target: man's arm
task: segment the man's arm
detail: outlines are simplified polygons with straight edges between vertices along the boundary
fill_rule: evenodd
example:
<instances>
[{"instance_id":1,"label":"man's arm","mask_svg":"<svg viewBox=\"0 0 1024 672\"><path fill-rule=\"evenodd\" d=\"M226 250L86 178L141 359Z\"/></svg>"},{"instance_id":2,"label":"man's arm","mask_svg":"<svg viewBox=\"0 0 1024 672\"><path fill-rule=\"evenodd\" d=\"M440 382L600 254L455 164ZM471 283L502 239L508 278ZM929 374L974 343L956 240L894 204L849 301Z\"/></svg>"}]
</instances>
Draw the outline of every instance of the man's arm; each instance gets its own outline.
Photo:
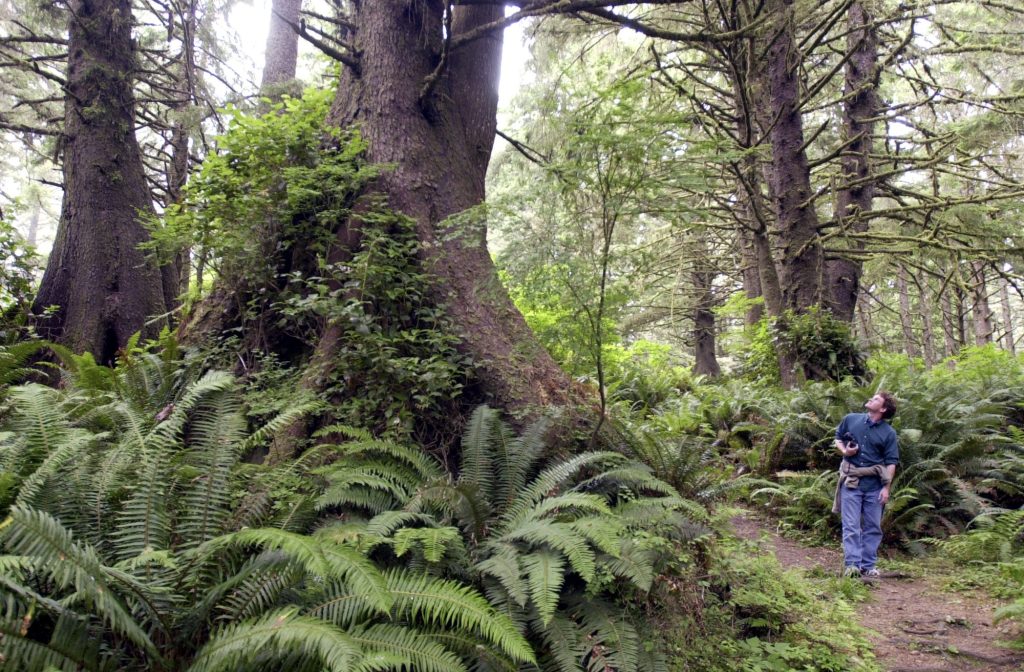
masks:
<instances>
[{"instance_id":1,"label":"man's arm","mask_svg":"<svg viewBox=\"0 0 1024 672\"><path fill-rule=\"evenodd\" d=\"M895 474L896 466L895 464L890 464L885 466L886 476L886 481L879 493L879 502L884 505L887 503L890 493L891 484Z\"/></svg>"}]
</instances>

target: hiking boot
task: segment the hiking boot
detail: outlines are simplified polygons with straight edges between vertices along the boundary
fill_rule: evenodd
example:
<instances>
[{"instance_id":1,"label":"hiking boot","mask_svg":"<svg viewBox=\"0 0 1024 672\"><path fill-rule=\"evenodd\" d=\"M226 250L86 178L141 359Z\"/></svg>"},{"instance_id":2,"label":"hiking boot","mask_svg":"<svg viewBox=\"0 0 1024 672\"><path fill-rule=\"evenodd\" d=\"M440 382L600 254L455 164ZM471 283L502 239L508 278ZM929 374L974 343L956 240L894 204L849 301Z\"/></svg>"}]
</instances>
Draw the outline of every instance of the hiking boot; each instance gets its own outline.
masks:
<instances>
[{"instance_id":1,"label":"hiking boot","mask_svg":"<svg viewBox=\"0 0 1024 672\"><path fill-rule=\"evenodd\" d=\"M857 578L861 577L861 571L858 567L854 566L847 566L843 572L843 577L848 578Z\"/></svg>"},{"instance_id":2,"label":"hiking boot","mask_svg":"<svg viewBox=\"0 0 1024 672\"><path fill-rule=\"evenodd\" d=\"M862 573L862 578L869 580L876 580L881 578L881 575L878 569L873 568L868 570L867 570Z\"/></svg>"}]
</instances>

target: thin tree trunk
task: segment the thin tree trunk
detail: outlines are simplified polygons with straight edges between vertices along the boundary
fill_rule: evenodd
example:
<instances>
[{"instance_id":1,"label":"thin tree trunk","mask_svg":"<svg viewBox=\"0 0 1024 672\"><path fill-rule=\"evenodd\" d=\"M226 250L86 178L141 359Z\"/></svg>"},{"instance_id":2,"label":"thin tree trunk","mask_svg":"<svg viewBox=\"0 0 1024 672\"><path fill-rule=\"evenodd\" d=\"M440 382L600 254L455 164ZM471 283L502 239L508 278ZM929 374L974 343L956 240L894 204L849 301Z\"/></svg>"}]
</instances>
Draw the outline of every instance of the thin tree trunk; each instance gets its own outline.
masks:
<instances>
[{"instance_id":1,"label":"thin tree trunk","mask_svg":"<svg viewBox=\"0 0 1024 672\"><path fill-rule=\"evenodd\" d=\"M41 335L60 341L75 351L91 351L101 362L111 362L135 331L153 337L166 322L163 318L146 321L167 311L160 270L139 251L139 245L150 237L140 222L140 214L153 212L136 135L132 85L135 62L131 32L132 23L131 6L127 0L71 0L63 163L65 192L57 235L33 309ZM58 307L44 316L50 306Z\"/></svg>"},{"instance_id":2,"label":"thin tree trunk","mask_svg":"<svg viewBox=\"0 0 1024 672\"><path fill-rule=\"evenodd\" d=\"M912 358L920 357L920 353L914 333L908 284L908 274L906 268L901 265L898 270L897 278L898 290L898 297L900 309L900 317L905 351Z\"/></svg>"},{"instance_id":3,"label":"thin tree trunk","mask_svg":"<svg viewBox=\"0 0 1024 672\"><path fill-rule=\"evenodd\" d=\"M747 229L747 225L741 224L737 234L740 251L740 257L742 261L742 282L746 299L755 300L763 296L760 274L758 268L758 261L753 239L753 234ZM747 327L751 327L760 321L764 313L763 301L749 307L745 313L744 322Z\"/></svg>"},{"instance_id":4,"label":"thin tree trunk","mask_svg":"<svg viewBox=\"0 0 1024 672\"><path fill-rule=\"evenodd\" d=\"M954 308L950 293L951 289L948 285L940 297L940 302L942 314L942 321L944 340L944 354L946 358L955 356L959 350L959 345L956 336L956 325Z\"/></svg>"},{"instance_id":5,"label":"thin tree trunk","mask_svg":"<svg viewBox=\"0 0 1024 672\"><path fill-rule=\"evenodd\" d=\"M1002 277L1000 284L1000 301L1004 333L1003 334L1003 348L1012 354L1015 354L1015 344L1013 322L1010 299L1009 288L1010 284L1008 278Z\"/></svg>"},{"instance_id":6,"label":"thin tree trunk","mask_svg":"<svg viewBox=\"0 0 1024 672\"><path fill-rule=\"evenodd\" d=\"M869 295L864 291L860 291L858 297L858 307L855 314L859 316L858 326L859 324L860 339L863 344L869 347L874 344L874 336L875 332L870 311L868 307Z\"/></svg>"},{"instance_id":7,"label":"thin tree trunk","mask_svg":"<svg viewBox=\"0 0 1024 672\"><path fill-rule=\"evenodd\" d=\"M927 369L933 367L938 360L936 353L933 320L933 303L927 277L921 273L916 276L915 281L919 290L919 309L922 319L922 342L924 359Z\"/></svg>"},{"instance_id":8,"label":"thin tree trunk","mask_svg":"<svg viewBox=\"0 0 1024 672\"><path fill-rule=\"evenodd\" d=\"M966 301L966 293L963 285L958 283L955 292L955 302L954 302L958 340L959 344L963 347L967 345L967 324Z\"/></svg>"},{"instance_id":9,"label":"thin tree trunk","mask_svg":"<svg viewBox=\"0 0 1024 672\"><path fill-rule=\"evenodd\" d=\"M984 345L992 342L993 329L992 318L992 312L989 302L986 281L984 263L979 261L971 261L972 277L973 310L972 310L975 341L976 345Z\"/></svg>"},{"instance_id":10,"label":"thin tree trunk","mask_svg":"<svg viewBox=\"0 0 1024 672\"><path fill-rule=\"evenodd\" d=\"M170 25L181 29L180 40L182 44L175 84L176 88L170 150L171 158L167 176L167 204L180 203L189 174L190 164L190 129L187 122L188 111L195 99L195 37L197 20L195 0L181 0L178 6L178 17L170 17ZM180 294L188 291L191 268L191 248L184 248L175 255L174 263L162 268L166 304L177 306Z\"/></svg>"},{"instance_id":11,"label":"thin tree trunk","mask_svg":"<svg viewBox=\"0 0 1024 672\"><path fill-rule=\"evenodd\" d=\"M691 276L697 298L694 307L693 320L694 324L693 333L695 355L694 374L718 377L722 374L715 351L716 335L715 315L713 309L715 302L712 281L716 272L708 266L706 254L701 254L694 261L695 266Z\"/></svg>"},{"instance_id":12,"label":"thin tree trunk","mask_svg":"<svg viewBox=\"0 0 1024 672\"><path fill-rule=\"evenodd\" d=\"M841 229L856 234L868 231L868 221L862 216L872 209L875 185L871 178L871 159L875 122L881 106L877 92L878 78L878 47L872 17L861 2L853 2L848 12L847 52L850 56L846 68L843 115L843 141L847 144L841 160L843 182L838 195L838 217ZM848 323L853 321L863 263L856 257L831 259L827 266L830 294L830 308L834 316ZM864 249L863 242L855 239L848 242L848 247L857 253Z\"/></svg>"}]
</instances>

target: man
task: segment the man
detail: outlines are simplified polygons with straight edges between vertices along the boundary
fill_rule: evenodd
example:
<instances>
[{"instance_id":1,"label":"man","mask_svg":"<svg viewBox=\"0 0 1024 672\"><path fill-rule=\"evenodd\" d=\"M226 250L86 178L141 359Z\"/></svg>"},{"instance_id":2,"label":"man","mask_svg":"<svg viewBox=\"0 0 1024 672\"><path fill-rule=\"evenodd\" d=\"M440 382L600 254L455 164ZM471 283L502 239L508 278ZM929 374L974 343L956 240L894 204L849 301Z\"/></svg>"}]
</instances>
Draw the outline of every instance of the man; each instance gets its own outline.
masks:
<instances>
[{"instance_id":1,"label":"man","mask_svg":"<svg viewBox=\"0 0 1024 672\"><path fill-rule=\"evenodd\" d=\"M888 422L896 413L896 403L889 392L880 391L865 403L866 413L851 413L844 418L836 430L835 445L844 458L840 470L840 479L834 511L841 512L845 576L877 578L879 573L875 566L878 548L882 539L881 520L884 507L889 498L891 484L899 458L896 432Z\"/></svg>"}]
</instances>

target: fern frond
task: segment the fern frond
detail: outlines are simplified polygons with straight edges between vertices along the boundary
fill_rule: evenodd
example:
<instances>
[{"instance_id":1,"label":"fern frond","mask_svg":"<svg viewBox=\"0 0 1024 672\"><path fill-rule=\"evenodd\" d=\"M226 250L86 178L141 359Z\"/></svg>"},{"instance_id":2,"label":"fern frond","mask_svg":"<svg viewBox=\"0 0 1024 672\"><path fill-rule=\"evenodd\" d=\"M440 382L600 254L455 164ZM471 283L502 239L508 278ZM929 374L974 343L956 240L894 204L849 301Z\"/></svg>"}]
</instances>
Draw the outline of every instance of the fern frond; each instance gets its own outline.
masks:
<instances>
[{"instance_id":1,"label":"fern frond","mask_svg":"<svg viewBox=\"0 0 1024 672\"><path fill-rule=\"evenodd\" d=\"M479 639L471 634L467 633L422 628L423 633L449 650L460 656L462 660L468 662L470 668L476 672L515 672L536 669L532 666L518 665L512 660L492 648L480 646Z\"/></svg>"},{"instance_id":2,"label":"fern frond","mask_svg":"<svg viewBox=\"0 0 1024 672\"><path fill-rule=\"evenodd\" d=\"M549 521L530 521L508 532L500 537L500 541L509 542L521 541L533 546L544 546L560 552L568 559L572 569L588 583L594 580L595 572L595 554L585 539L566 524Z\"/></svg>"},{"instance_id":3,"label":"fern frond","mask_svg":"<svg viewBox=\"0 0 1024 672\"><path fill-rule=\"evenodd\" d=\"M569 528L600 550L610 555L614 556L618 554L621 541L626 529L619 518L610 514L602 516L589 516L565 523Z\"/></svg>"},{"instance_id":4,"label":"fern frond","mask_svg":"<svg viewBox=\"0 0 1024 672\"><path fill-rule=\"evenodd\" d=\"M588 633L588 643L590 648L587 669L595 672L610 669L620 670L624 672L634 672L639 669L640 657L640 641L636 629L622 616L615 614L602 603L594 600L582 600L575 613L580 620L584 631Z\"/></svg>"},{"instance_id":5,"label":"fern frond","mask_svg":"<svg viewBox=\"0 0 1024 672\"><path fill-rule=\"evenodd\" d=\"M620 545L615 554L609 557L602 558L602 564L614 575L626 579L643 591L649 591L653 583L654 575L654 564L656 557L653 551L639 546L630 538L620 539Z\"/></svg>"},{"instance_id":6,"label":"fern frond","mask_svg":"<svg viewBox=\"0 0 1024 672\"><path fill-rule=\"evenodd\" d=\"M543 669L555 669L559 672L580 672L588 649L579 626L563 613L556 612L547 624L537 620L534 625L534 629L539 632L542 640L546 646L544 662L551 665L545 665Z\"/></svg>"},{"instance_id":7,"label":"fern frond","mask_svg":"<svg viewBox=\"0 0 1024 672\"><path fill-rule=\"evenodd\" d=\"M198 624L206 622L210 613L219 605L223 597L255 576L283 571L293 563L290 557L283 553L275 551L267 551L255 556L247 558L243 564L234 572L229 572L226 578L216 583L209 583L204 586L201 598L191 609L194 623ZM199 556L199 550L194 555Z\"/></svg>"},{"instance_id":8,"label":"fern frond","mask_svg":"<svg viewBox=\"0 0 1024 672\"><path fill-rule=\"evenodd\" d=\"M436 460L417 447L411 447L386 439L374 439L370 440L359 440L343 444L337 447L342 454L349 457L361 456L384 457L401 464L411 467L418 476L418 480L429 480L440 478L444 475L443 470Z\"/></svg>"},{"instance_id":9,"label":"fern frond","mask_svg":"<svg viewBox=\"0 0 1024 672\"><path fill-rule=\"evenodd\" d=\"M543 417L529 425L523 433L512 440L510 449L496 454L498 478L495 488L494 502L499 510L506 510L527 485L529 474L545 451L545 437L551 426L550 418ZM502 447L509 444L502 443Z\"/></svg>"},{"instance_id":10,"label":"fern frond","mask_svg":"<svg viewBox=\"0 0 1024 672\"><path fill-rule=\"evenodd\" d=\"M521 607L525 607L528 599L526 583L522 579L519 551L514 545L495 542L489 542L484 550L488 553L488 557L476 565L475 569L483 574L495 577L511 599Z\"/></svg>"},{"instance_id":11,"label":"fern frond","mask_svg":"<svg viewBox=\"0 0 1024 672\"><path fill-rule=\"evenodd\" d=\"M415 547L421 548L425 561L432 563L439 563L450 546L461 546L461 533L458 528L450 527L426 527L424 528L404 528L395 533L392 540L392 545L396 554L399 558Z\"/></svg>"},{"instance_id":12,"label":"fern frond","mask_svg":"<svg viewBox=\"0 0 1024 672\"><path fill-rule=\"evenodd\" d=\"M324 668L333 672L351 672L360 653L359 645L344 632L322 620L298 614L296 609L283 609L269 614L259 619L230 626L213 634L208 643L200 649L192 665L188 668L188 672L216 672L243 669L257 654L283 656L287 654L296 654L304 658L317 660Z\"/></svg>"},{"instance_id":13,"label":"fern frond","mask_svg":"<svg viewBox=\"0 0 1024 672\"><path fill-rule=\"evenodd\" d=\"M349 584L381 612L386 613L392 605L393 599L387 590L385 578L368 559L354 549L320 538L292 533L272 528L242 530L216 539L206 545L210 550L233 544L251 544L284 552L303 565L308 573L329 579L340 579Z\"/></svg>"},{"instance_id":14,"label":"fern frond","mask_svg":"<svg viewBox=\"0 0 1024 672\"><path fill-rule=\"evenodd\" d=\"M377 624L368 627L350 629L349 634L362 648L364 655L355 669L361 672L375 672L379 670L407 669L419 672L458 672L468 670L462 661L454 654L432 638L421 634L414 630L397 625Z\"/></svg>"},{"instance_id":15,"label":"fern frond","mask_svg":"<svg viewBox=\"0 0 1024 672\"><path fill-rule=\"evenodd\" d=\"M593 513L610 515L611 511L604 498L598 495L575 492L569 492L557 496L546 498L533 507L523 520L537 520L545 518L550 514L555 514L555 517L564 518L564 517L573 518L579 513Z\"/></svg>"},{"instance_id":16,"label":"fern frond","mask_svg":"<svg viewBox=\"0 0 1024 672\"><path fill-rule=\"evenodd\" d=\"M32 559L36 568L50 578L58 589L74 588L78 598L96 611L112 629L126 637L157 659L159 655L154 645L134 620L129 611L106 582L105 571L92 547L76 545L71 535L56 519L46 513L14 506L7 519L0 524L0 543L15 553Z\"/></svg>"},{"instance_id":17,"label":"fern frond","mask_svg":"<svg viewBox=\"0 0 1024 672\"><path fill-rule=\"evenodd\" d=\"M219 393L231 387L214 379L206 390L210 397L197 406L190 423L190 448L186 455L187 461L198 470L200 475L185 486L177 507L182 513L175 532L182 538L181 547L193 548L224 532L230 518L231 508L229 477L240 456L238 446L245 433L245 423L238 400L234 395Z\"/></svg>"},{"instance_id":18,"label":"fern frond","mask_svg":"<svg viewBox=\"0 0 1024 672\"><path fill-rule=\"evenodd\" d=\"M73 430L66 415L61 408L59 391L37 384L30 384L13 388L9 392L9 399L14 409L9 422L9 428L18 441L7 445L0 455L0 468L22 476L28 475L47 457L65 443Z\"/></svg>"},{"instance_id":19,"label":"fern frond","mask_svg":"<svg viewBox=\"0 0 1024 672\"><path fill-rule=\"evenodd\" d=\"M388 586L395 598L394 613L397 618L406 618L445 628L456 628L475 632L515 660L536 663L533 651L510 619L494 610L483 597L471 587L454 582L437 579L427 576L415 576L403 571L394 570L386 574Z\"/></svg>"},{"instance_id":20,"label":"fern frond","mask_svg":"<svg viewBox=\"0 0 1024 672\"><path fill-rule=\"evenodd\" d=\"M502 516L502 529L509 529L519 523L536 504L553 493L558 491L583 468L604 465L612 465L622 463L626 458L618 453L606 451L604 452L588 452L577 455L549 467L540 473L518 497Z\"/></svg>"},{"instance_id":21,"label":"fern frond","mask_svg":"<svg viewBox=\"0 0 1024 672\"><path fill-rule=\"evenodd\" d=\"M365 621L379 611L373 606L364 594L353 592L349 586L340 581L333 581L326 584L321 592L314 596L309 602L305 610L308 615L325 620L347 629L358 623Z\"/></svg>"},{"instance_id":22,"label":"fern frond","mask_svg":"<svg viewBox=\"0 0 1024 672\"><path fill-rule=\"evenodd\" d=\"M651 472L650 468L639 464L628 464L615 469L609 469L578 484L575 488L585 491L608 488L615 492L623 488L641 492L646 492L669 496L678 496L677 488L655 477Z\"/></svg>"},{"instance_id":23,"label":"fern frond","mask_svg":"<svg viewBox=\"0 0 1024 672\"><path fill-rule=\"evenodd\" d=\"M112 536L118 560L124 560L138 556L147 551L169 549L171 540L172 523L169 503L173 480L170 476L166 453L155 452L142 456L145 461L132 488L133 491L121 509L117 522L117 530Z\"/></svg>"},{"instance_id":24,"label":"fern frond","mask_svg":"<svg viewBox=\"0 0 1024 672\"><path fill-rule=\"evenodd\" d=\"M542 622L545 626L550 622L557 608L560 594L565 578L565 566L561 555L547 550L542 549L523 556L522 562L526 575L531 598Z\"/></svg>"},{"instance_id":25,"label":"fern frond","mask_svg":"<svg viewBox=\"0 0 1024 672\"><path fill-rule=\"evenodd\" d=\"M52 346L48 341L40 340L24 341L0 347L0 390L5 390L10 385L26 377L32 370L24 366L32 356L41 350Z\"/></svg>"},{"instance_id":26,"label":"fern frond","mask_svg":"<svg viewBox=\"0 0 1024 672\"><path fill-rule=\"evenodd\" d=\"M217 618L230 624L258 617L280 603L283 595L298 584L304 575L301 567L294 564L285 565L258 572L251 572L231 590L218 605L217 610L221 613Z\"/></svg>"},{"instance_id":27,"label":"fern frond","mask_svg":"<svg viewBox=\"0 0 1024 672\"><path fill-rule=\"evenodd\" d=\"M433 527L436 523L432 516L426 514L406 511L392 511L383 512L373 517L366 525L365 531L367 535L375 537L386 537L392 535L396 530L413 524L420 523Z\"/></svg>"},{"instance_id":28,"label":"fern frond","mask_svg":"<svg viewBox=\"0 0 1024 672\"><path fill-rule=\"evenodd\" d=\"M510 433L503 425L497 411L485 405L480 405L473 411L462 436L459 481L466 483L475 483L482 492L489 493L494 489L494 474L491 457L492 447L500 455L508 452L508 444L511 440Z\"/></svg>"},{"instance_id":29,"label":"fern frond","mask_svg":"<svg viewBox=\"0 0 1024 672\"><path fill-rule=\"evenodd\" d=\"M85 618L63 614L58 618L46 642L30 637L29 627L33 619L32 610L20 607L12 598L7 597L4 612L0 617L0 664L8 663L14 666L6 669L35 670L50 670L54 669L70 672L85 670L100 672L113 669L116 661L101 656L97 640L90 636Z\"/></svg>"},{"instance_id":30,"label":"fern frond","mask_svg":"<svg viewBox=\"0 0 1024 672\"><path fill-rule=\"evenodd\" d=\"M296 400L286 409L254 431L246 438L239 443L238 450L241 454L245 454L262 444L298 419L324 410L327 404L317 399L308 399L300 401Z\"/></svg>"},{"instance_id":31,"label":"fern frond","mask_svg":"<svg viewBox=\"0 0 1024 672\"><path fill-rule=\"evenodd\" d=\"M22 483L15 501L19 506L37 508L43 508L43 493L52 483L64 466L77 458L82 459L82 453L96 441L104 439L103 435L93 435L86 432L69 432L62 443L49 453L35 471L30 474Z\"/></svg>"}]
</instances>

